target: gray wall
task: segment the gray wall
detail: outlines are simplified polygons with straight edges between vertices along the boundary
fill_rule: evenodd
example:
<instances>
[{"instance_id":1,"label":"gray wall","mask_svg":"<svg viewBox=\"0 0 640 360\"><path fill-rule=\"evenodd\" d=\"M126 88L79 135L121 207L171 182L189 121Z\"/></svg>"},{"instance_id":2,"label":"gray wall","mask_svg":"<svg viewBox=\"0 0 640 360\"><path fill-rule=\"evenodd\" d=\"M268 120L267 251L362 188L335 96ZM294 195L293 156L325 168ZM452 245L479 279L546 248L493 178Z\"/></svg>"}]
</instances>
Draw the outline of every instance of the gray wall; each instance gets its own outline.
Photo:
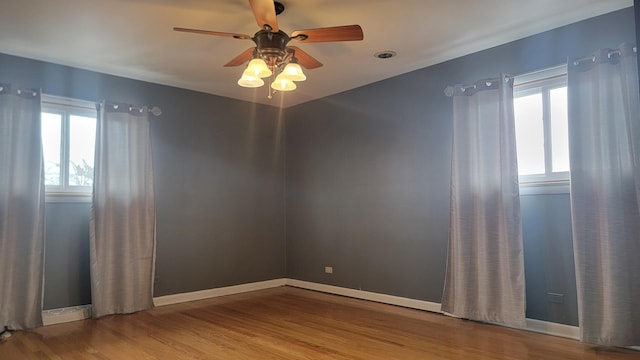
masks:
<instances>
[{"instance_id":1,"label":"gray wall","mask_svg":"<svg viewBox=\"0 0 640 360\"><path fill-rule=\"evenodd\" d=\"M560 194L556 195L531 195L521 196L521 209L524 249L527 309L527 316L531 318L573 325L578 325L577 310L577 295L573 254L569 194ZM564 295L564 303L559 303L549 300L548 293Z\"/></svg>"},{"instance_id":2,"label":"gray wall","mask_svg":"<svg viewBox=\"0 0 640 360\"><path fill-rule=\"evenodd\" d=\"M0 54L0 81L44 89L45 93L88 100L102 99L163 107L163 116L151 119L156 181L158 238L155 291L158 296L283 277L288 277L413 298L439 302L443 285L449 220L449 185L452 103L442 92L447 84L470 82L504 72L518 74L561 63L569 56L581 56L600 48L634 40L633 10L627 9L497 47L323 99L287 109L286 138L282 130L284 119L279 109L209 95ZM528 317L575 325L577 321L568 195L522 196ZM45 309L90 303L88 259L88 204L48 204L47 209ZM549 303L547 292L565 293L565 304ZM334 275L323 274L324 265L334 266ZM286 192L284 185L284 147L286 151Z\"/></svg>"},{"instance_id":3,"label":"gray wall","mask_svg":"<svg viewBox=\"0 0 640 360\"><path fill-rule=\"evenodd\" d=\"M0 54L0 80L21 86L42 88L44 93L87 100L105 99L139 105L158 105L164 110L161 117L152 117L151 126L156 185L157 229L156 296L199 290L283 277L285 273L284 217L283 194L284 183L282 117L279 109L220 97ZM89 204L48 203L46 209L47 224L46 239L45 308L49 309L90 303L88 250Z\"/></svg>"},{"instance_id":4,"label":"gray wall","mask_svg":"<svg viewBox=\"0 0 640 360\"><path fill-rule=\"evenodd\" d=\"M90 203L47 203L46 207L45 276L45 309L52 309L91 303L91 297L89 263L89 219Z\"/></svg>"},{"instance_id":5,"label":"gray wall","mask_svg":"<svg viewBox=\"0 0 640 360\"><path fill-rule=\"evenodd\" d=\"M519 74L563 63L568 57L583 56L601 47L614 47L622 42L635 40L633 9L629 8L466 56L367 86L287 109L286 138L286 201L287 277L436 302L440 302L445 272L449 219L449 196L452 100L444 96L443 89L450 84L471 82L503 73ZM522 196L522 208L528 317L573 325L578 324L568 195ZM564 304L550 303L547 296L548 292L565 294ZM330 275L324 273L324 266L334 266L334 273Z\"/></svg>"}]
</instances>

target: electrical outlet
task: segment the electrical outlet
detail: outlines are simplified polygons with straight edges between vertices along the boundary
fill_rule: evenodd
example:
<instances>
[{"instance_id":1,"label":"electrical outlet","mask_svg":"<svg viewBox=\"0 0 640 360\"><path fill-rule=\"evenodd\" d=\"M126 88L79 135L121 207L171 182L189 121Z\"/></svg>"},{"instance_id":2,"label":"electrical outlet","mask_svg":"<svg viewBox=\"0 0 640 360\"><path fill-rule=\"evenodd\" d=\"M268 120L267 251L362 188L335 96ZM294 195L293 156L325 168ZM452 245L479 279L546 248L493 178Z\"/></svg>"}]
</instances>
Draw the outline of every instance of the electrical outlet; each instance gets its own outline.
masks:
<instances>
[{"instance_id":1,"label":"electrical outlet","mask_svg":"<svg viewBox=\"0 0 640 360\"><path fill-rule=\"evenodd\" d=\"M324 270L326 272L324 273L331 274L333 273L333 267L329 266L325 266Z\"/></svg>"},{"instance_id":2,"label":"electrical outlet","mask_svg":"<svg viewBox=\"0 0 640 360\"><path fill-rule=\"evenodd\" d=\"M564 294L556 293L547 293L548 300L549 302L559 304L563 304L564 302Z\"/></svg>"}]
</instances>

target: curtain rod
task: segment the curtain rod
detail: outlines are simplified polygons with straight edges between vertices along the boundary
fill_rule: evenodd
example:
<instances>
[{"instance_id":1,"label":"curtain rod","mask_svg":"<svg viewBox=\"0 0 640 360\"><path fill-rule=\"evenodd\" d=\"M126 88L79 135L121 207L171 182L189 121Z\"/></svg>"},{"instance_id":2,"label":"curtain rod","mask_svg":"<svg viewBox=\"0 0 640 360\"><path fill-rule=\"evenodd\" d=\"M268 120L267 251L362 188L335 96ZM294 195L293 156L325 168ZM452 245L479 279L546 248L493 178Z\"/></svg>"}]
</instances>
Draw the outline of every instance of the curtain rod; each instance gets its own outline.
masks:
<instances>
[{"instance_id":1,"label":"curtain rod","mask_svg":"<svg viewBox=\"0 0 640 360\"><path fill-rule=\"evenodd\" d=\"M543 80L549 80L566 76L566 72L565 74L557 74L553 75L540 79L538 79L517 84L514 84L514 87L516 87ZM597 59L595 55L579 58L573 61L573 65L576 66L583 62L587 61L591 61L595 62ZM610 58L613 56L619 56L623 53L621 49L616 49L607 52L607 57ZM445 95L449 97L453 96L454 90L454 86L450 85L444 89ZM465 84L460 87L463 92L467 89L471 88L475 88L477 83L472 84ZM633 51L637 53L637 46L633 46ZM520 76L527 74L521 74L519 75L515 75L514 78ZM482 81L491 81L495 79L491 79L489 80L479 80ZM561 65L557 67L565 66L566 65Z\"/></svg>"},{"instance_id":2,"label":"curtain rod","mask_svg":"<svg viewBox=\"0 0 640 360\"><path fill-rule=\"evenodd\" d=\"M595 55L590 55L592 56L588 56L577 59L573 61L573 65L576 66L583 62L588 61L590 61L595 62L597 59ZM611 59L610 58L615 55L616 56L620 56L622 53L620 49L615 49L617 50L612 50L608 52L607 53L607 58ZM637 52L637 46L634 46L633 49L634 52Z\"/></svg>"},{"instance_id":3,"label":"curtain rod","mask_svg":"<svg viewBox=\"0 0 640 360\"><path fill-rule=\"evenodd\" d=\"M111 107L115 110L116 110L121 106L128 106L128 111L137 111L141 113L145 108L144 106L137 106L115 103L113 103L105 102L105 106L107 106ZM163 113L162 112L161 108L157 106L146 107L147 112L152 114L155 116L159 116Z\"/></svg>"},{"instance_id":4,"label":"curtain rod","mask_svg":"<svg viewBox=\"0 0 640 360\"><path fill-rule=\"evenodd\" d=\"M493 82L502 81L503 79L507 82L514 79L514 77L510 75L506 75L494 78L484 79L480 80L475 83L471 84L459 85L450 85L445 88L444 92L446 96L451 97L454 95L455 89L457 86L463 93L468 89L473 89L477 88L479 83L482 86L486 85L486 87L490 87ZM484 84L481 83L484 82Z\"/></svg>"},{"instance_id":5,"label":"curtain rod","mask_svg":"<svg viewBox=\"0 0 640 360\"><path fill-rule=\"evenodd\" d=\"M39 93L40 92L29 89L21 88L19 88L14 91L19 95L21 95L23 92L26 93L30 94L35 97L35 95L36 97ZM5 91L5 85L0 84L0 93ZM8 89L11 89L11 87L12 86L8 85Z\"/></svg>"},{"instance_id":6,"label":"curtain rod","mask_svg":"<svg viewBox=\"0 0 640 360\"><path fill-rule=\"evenodd\" d=\"M44 96L42 102L47 104L70 107L78 108L82 109L96 111L96 105L101 103L103 101L93 102L89 101L56 96L55 95L43 94ZM159 117L162 113L162 109L159 107L154 105L147 108L147 112ZM143 109L143 107L128 105L130 111ZM124 104L118 104L104 102L108 105L122 106Z\"/></svg>"}]
</instances>

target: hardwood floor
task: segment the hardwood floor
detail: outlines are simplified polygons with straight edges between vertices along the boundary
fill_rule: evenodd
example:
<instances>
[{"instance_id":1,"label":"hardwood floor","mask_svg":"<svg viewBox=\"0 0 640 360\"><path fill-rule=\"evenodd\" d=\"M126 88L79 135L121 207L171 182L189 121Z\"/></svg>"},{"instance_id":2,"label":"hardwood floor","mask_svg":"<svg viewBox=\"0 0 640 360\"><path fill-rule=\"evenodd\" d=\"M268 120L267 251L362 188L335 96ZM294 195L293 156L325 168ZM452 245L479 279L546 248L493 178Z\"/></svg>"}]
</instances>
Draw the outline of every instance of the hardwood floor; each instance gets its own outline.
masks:
<instances>
[{"instance_id":1,"label":"hardwood floor","mask_svg":"<svg viewBox=\"0 0 640 360\"><path fill-rule=\"evenodd\" d=\"M108 317L45 327L29 331L18 332L0 345L0 360L22 359L212 359L413 359L640 359L640 352L620 349L601 349L572 340L456 319L436 314L287 287L283 287L163 307L130 315Z\"/></svg>"}]
</instances>

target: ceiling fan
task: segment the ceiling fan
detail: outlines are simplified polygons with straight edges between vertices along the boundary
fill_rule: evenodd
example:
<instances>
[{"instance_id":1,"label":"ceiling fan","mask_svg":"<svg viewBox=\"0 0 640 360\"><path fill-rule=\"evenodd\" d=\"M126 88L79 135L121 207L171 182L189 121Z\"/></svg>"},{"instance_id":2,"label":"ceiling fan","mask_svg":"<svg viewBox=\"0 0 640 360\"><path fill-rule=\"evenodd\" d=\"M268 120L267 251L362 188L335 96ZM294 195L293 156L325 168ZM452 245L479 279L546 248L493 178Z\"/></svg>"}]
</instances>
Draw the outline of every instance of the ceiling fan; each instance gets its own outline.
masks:
<instances>
[{"instance_id":1,"label":"ceiling fan","mask_svg":"<svg viewBox=\"0 0 640 360\"><path fill-rule=\"evenodd\" d=\"M293 81L302 81L307 79L299 65L307 69L313 69L323 66L320 62L296 46L287 46L292 39L303 43L346 41L358 41L363 40L363 31L359 25L352 25L299 30L294 31L289 35L279 29L276 16L284 11L284 5L278 1L268 0L248 0L260 30L252 36L241 34L175 27L175 31L218 36L230 37L242 40L251 40L257 45L246 50L224 65L225 67L239 66L250 60L249 65L238 82L241 87L258 87L264 85L264 78L269 78L278 71L280 72L271 85L274 90L285 91L293 90L297 87Z\"/></svg>"}]
</instances>

